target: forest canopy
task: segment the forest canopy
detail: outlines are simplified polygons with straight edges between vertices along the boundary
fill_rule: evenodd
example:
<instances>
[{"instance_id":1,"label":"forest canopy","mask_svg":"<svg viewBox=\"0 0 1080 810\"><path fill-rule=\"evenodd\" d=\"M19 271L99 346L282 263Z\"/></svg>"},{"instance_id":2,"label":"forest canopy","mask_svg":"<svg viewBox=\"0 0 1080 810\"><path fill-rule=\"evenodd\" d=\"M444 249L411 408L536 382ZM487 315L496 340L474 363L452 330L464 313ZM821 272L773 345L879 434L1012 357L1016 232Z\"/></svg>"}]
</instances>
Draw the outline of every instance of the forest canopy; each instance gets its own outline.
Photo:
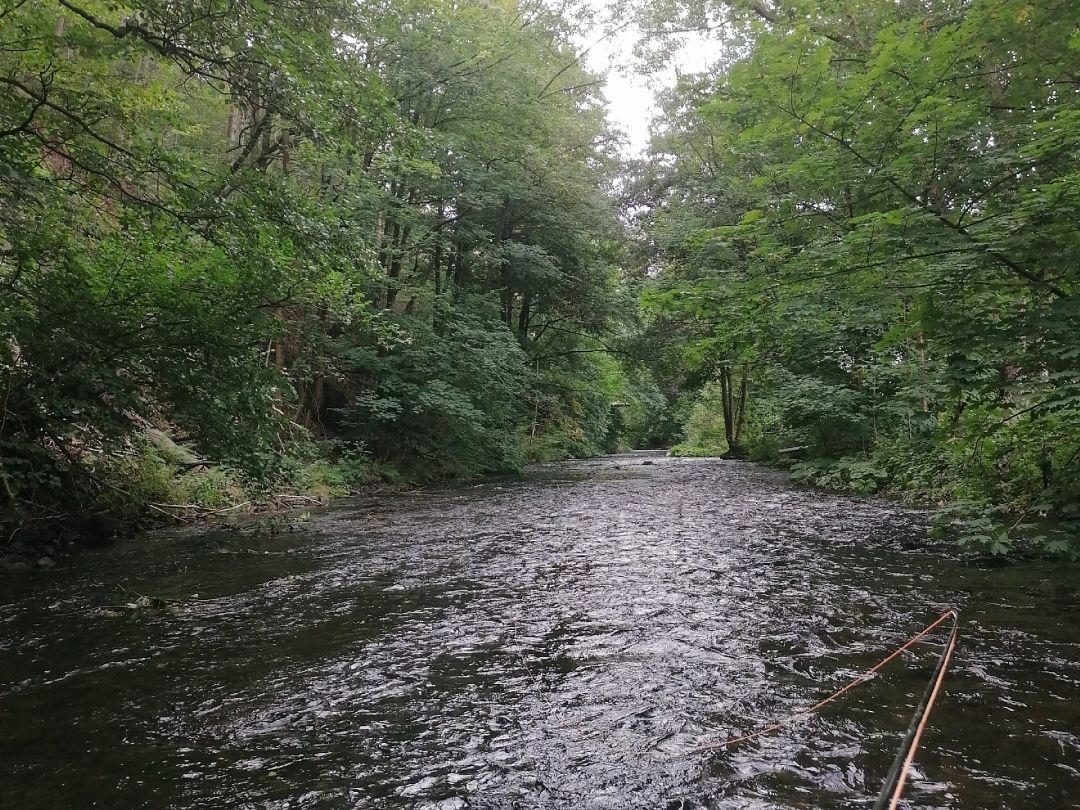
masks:
<instances>
[{"instance_id":1,"label":"forest canopy","mask_svg":"<svg viewBox=\"0 0 1080 810\"><path fill-rule=\"evenodd\" d=\"M525 459L614 450L611 401L625 400L624 422L653 395L601 353L600 339L636 304L619 286L620 227L610 189L618 164L595 77L582 68L571 44L572 23L541 3L489 2L268 2L192 3L13 0L2 7L0 122L0 391L0 500L24 515L64 513L73 493L87 506L133 507L178 496L169 480L183 473L188 500L227 484L251 488L318 484L341 489L384 474L421 479L517 469Z\"/></svg>"},{"instance_id":2,"label":"forest canopy","mask_svg":"<svg viewBox=\"0 0 1080 810\"><path fill-rule=\"evenodd\" d=\"M788 461L797 479L860 494L891 489L944 506L964 539L1004 552L1023 536L1052 551L1066 550L1080 514L1080 408L1077 285L1080 261L1080 7L1070 2L853 2L843 6L795 1L686 7L682 26L722 19L727 46L713 73L686 77L665 96L652 151L637 173L640 226L659 274L643 298L655 334L668 335L670 381L703 393L688 399L686 452L710 452L716 445L735 455ZM1052 534L1042 532L1047 516L1063 521Z\"/></svg>"},{"instance_id":3,"label":"forest canopy","mask_svg":"<svg viewBox=\"0 0 1080 810\"><path fill-rule=\"evenodd\" d=\"M650 446L786 464L798 480L854 493L893 492L937 505L962 538L1000 552L1025 544L1070 553L1080 513L1080 407L1077 284L1080 250L1080 10L1071 0L900 0L825 4L808 0L704 0L615 4L599 19L593 6L522 0L391 0L387 2L0 0L0 506L9 535L98 513L123 517L217 509L282 492L333 494L382 479L420 481L519 470L527 462ZM628 159L606 114L602 77L584 67L584 34L621 31L632 21L640 32L639 68L655 69L687 30L716 44L712 67L662 91L648 153Z\"/></svg>"}]
</instances>

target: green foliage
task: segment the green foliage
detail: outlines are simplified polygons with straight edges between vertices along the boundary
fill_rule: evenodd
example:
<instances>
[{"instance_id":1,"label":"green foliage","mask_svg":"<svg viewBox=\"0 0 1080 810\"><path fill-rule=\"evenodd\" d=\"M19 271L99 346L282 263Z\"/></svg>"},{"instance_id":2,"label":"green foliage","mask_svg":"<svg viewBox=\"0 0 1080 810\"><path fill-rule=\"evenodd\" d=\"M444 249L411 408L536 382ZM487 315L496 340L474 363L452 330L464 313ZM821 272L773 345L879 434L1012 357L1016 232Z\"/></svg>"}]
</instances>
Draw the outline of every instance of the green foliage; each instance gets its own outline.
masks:
<instances>
[{"instance_id":1,"label":"green foliage","mask_svg":"<svg viewBox=\"0 0 1080 810\"><path fill-rule=\"evenodd\" d=\"M516 340L502 325L461 313L438 333L419 322L395 319L388 341L368 348L351 346L342 350L341 360L348 364L352 373L371 382L341 409L340 429L344 435L365 441L376 458L399 465L412 477L424 480L446 477L465 477L481 473L516 470L521 464L518 432L523 416L525 395L522 374L526 359Z\"/></svg>"},{"instance_id":2,"label":"green foliage","mask_svg":"<svg viewBox=\"0 0 1080 810\"><path fill-rule=\"evenodd\" d=\"M138 515L147 503L168 503L176 500L175 467L164 460L156 449L144 443L138 443L131 454L106 462L98 472L106 487L102 500L114 514L125 516Z\"/></svg>"},{"instance_id":3,"label":"green foliage","mask_svg":"<svg viewBox=\"0 0 1080 810\"><path fill-rule=\"evenodd\" d=\"M695 403L684 426L684 440L670 449L673 455L698 457L721 456L729 450L725 432L724 419L718 386L714 383L707 383Z\"/></svg>"},{"instance_id":4,"label":"green foliage","mask_svg":"<svg viewBox=\"0 0 1080 810\"><path fill-rule=\"evenodd\" d=\"M666 344L656 367L679 393L702 392L690 427L696 436L734 410L731 401L715 405L714 382L727 370L744 368L751 383L744 442L756 457L795 458L795 478L842 491L901 493L939 505L966 504L947 519L960 536L995 553L1036 547L1051 553L1073 548L1069 526L1079 497L1080 418L1077 284L1080 280L1080 100L1072 76L1080 6L992 0L914 4L854 3L839 14L807 0L790 0L785 13L765 14L754 4L675 4L675 15L688 26L722 14L727 47L712 72L684 78L667 97L649 161L639 167L633 188L649 265L660 269L647 282L641 299ZM1061 527L1057 535L1028 520L1032 515ZM649 4L650 12L669 20L670 8Z\"/></svg>"},{"instance_id":5,"label":"green foliage","mask_svg":"<svg viewBox=\"0 0 1080 810\"><path fill-rule=\"evenodd\" d=\"M791 468L793 480L807 483L830 490L865 495L877 492L887 484L889 476L887 471L877 466L872 460L849 457L843 457L835 460L821 459L797 462Z\"/></svg>"},{"instance_id":6,"label":"green foliage","mask_svg":"<svg viewBox=\"0 0 1080 810\"><path fill-rule=\"evenodd\" d=\"M688 442L674 444L668 451L671 456L686 458L716 458L724 455L727 451L727 446L703 445L692 444Z\"/></svg>"},{"instance_id":7,"label":"green foliage","mask_svg":"<svg viewBox=\"0 0 1080 810\"><path fill-rule=\"evenodd\" d=\"M664 446L666 438L664 421L667 416L667 402L653 376L646 369L625 367L621 370L625 375L617 392L612 419L617 441L612 449L623 451L637 448L654 449Z\"/></svg>"},{"instance_id":8,"label":"green foliage","mask_svg":"<svg viewBox=\"0 0 1080 810\"><path fill-rule=\"evenodd\" d=\"M225 508L231 504L240 502L244 493L241 484L231 475L229 470L221 468L211 468L189 472L177 482L174 496L177 503L193 504L203 508L212 510Z\"/></svg>"},{"instance_id":9,"label":"green foliage","mask_svg":"<svg viewBox=\"0 0 1080 810\"><path fill-rule=\"evenodd\" d=\"M533 409L531 425L526 445L526 454L529 459L539 461L589 457L617 449L617 438L610 435L611 422L618 416L611 409L612 396L603 389L605 370L590 359L578 358L550 368L538 379L531 395Z\"/></svg>"},{"instance_id":10,"label":"green foliage","mask_svg":"<svg viewBox=\"0 0 1080 810\"><path fill-rule=\"evenodd\" d=\"M5 32L0 62L0 523L105 508L133 516L154 501L214 508L287 490L334 495L379 478L423 480L521 468L527 443L551 426L560 452L597 453L624 441L611 416L619 364L584 361L628 314L620 284L620 226L606 191L617 168L596 82L572 51L576 24L555 10L510 2L268 3L245 0L219 7L187 2L72 0L57 6L33 1L0 9ZM187 471L137 440L148 422L178 437L211 466ZM637 398L633 430L644 434L645 398Z\"/></svg>"}]
</instances>

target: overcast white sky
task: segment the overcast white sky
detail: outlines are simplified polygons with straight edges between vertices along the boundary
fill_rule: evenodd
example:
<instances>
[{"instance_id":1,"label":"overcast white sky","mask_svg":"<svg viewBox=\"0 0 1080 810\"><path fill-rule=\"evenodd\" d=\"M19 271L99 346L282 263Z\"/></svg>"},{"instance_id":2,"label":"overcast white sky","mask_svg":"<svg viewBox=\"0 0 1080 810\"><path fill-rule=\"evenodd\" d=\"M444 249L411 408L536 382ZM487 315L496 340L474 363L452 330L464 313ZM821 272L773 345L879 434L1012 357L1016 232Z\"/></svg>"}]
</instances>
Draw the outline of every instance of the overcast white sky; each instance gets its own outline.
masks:
<instances>
[{"instance_id":1,"label":"overcast white sky","mask_svg":"<svg viewBox=\"0 0 1080 810\"><path fill-rule=\"evenodd\" d=\"M624 151L630 156L636 156L647 147L649 139L649 124L655 112L654 93L655 88L673 85L678 73L691 73L704 71L708 66L715 43L710 43L702 36L684 36L683 46L661 74L646 77L633 71L632 52L640 31L632 26L604 40L602 32L598 31L585 39L581 47L589 49L583 61L590 70L607 75L603 93L608 100L610 119L627 134L628 142ZM598 10L606 10L606 0L588 0Z\"/></svg>"}]
</instances>

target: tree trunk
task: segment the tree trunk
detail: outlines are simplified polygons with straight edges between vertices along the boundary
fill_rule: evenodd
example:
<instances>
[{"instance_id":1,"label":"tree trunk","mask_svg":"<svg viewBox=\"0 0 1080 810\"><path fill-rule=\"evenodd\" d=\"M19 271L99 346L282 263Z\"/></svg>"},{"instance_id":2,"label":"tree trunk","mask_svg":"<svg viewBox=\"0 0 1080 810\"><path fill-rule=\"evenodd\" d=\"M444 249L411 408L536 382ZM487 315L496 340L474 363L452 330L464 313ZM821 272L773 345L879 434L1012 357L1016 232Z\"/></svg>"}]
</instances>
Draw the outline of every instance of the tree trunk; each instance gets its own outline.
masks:
<instances>
[{"instance_id":1,"label":"tree trunk","mask_svg":"<svg viewBox=\"0 0 1080 810\"><path fill-rule=\"evenodd\" d=\"M928 400L926 394L926 381L925 368L926 362L925 341L923 333L920 331L917 336L918 376L920 392L920 411L923 413L928 413Z\"/></svg>"},{"instance_id":2,"label":"tree trunk","mask_svg":"<svg viewBox=\"0 0 1080 810\"><path fill-rule=\"evenodd\" d=\"M312 411L313 421L321 427L322 425L322 413L325 396L326 382L326 377L321 373L316 377L315 387L312 398Z\"/></svg>"},{"instance_id":3,"label":"tree trunk","mask_svg":"<svg viewBox=\"0 0 1080 810\"><path fill-rule=\"evenodd\" d=\"M746 406L748 387L748 372L744 366L741 376L740 387L735 418L734 446L742 449L741 437L745 424Z\"/></svg>"},{"instance_id":4,"label":"tree trunk","mask_svg":"<svg viewBox=\"0 0 1080 810\"><path fill-rule=\"evenodd\" d=\"M433 249L432 254L432 269L434 288L434 294L436 299L440 298L442 291L442 281L441 272L442 256L443 250L441 228L444 211L444 205L441 201L438 206L437 212L440 224L435 232Z\"/></svg>"},{"instance_id":5,"label":"tree trunk","mask_svg":"<svg viewBox=\"0 0 1080 810\"><path fill-rule=\"evenodd\" d=\"M285 365L284 348L284 341L281 336L274 341L274 352L275 366L278 371L283 373ZM281 306L275 308L275 316L279 322L284 323L284 310Z\"/></svg>"},{"instance_id":6,"label":"tree trunk","mask_svg":"<svg viewBox=\"0 0 1080 810\"><path fill-rule=\"evenodd\" d=\"M388 271L388 280L386 294L386 309L393 309L396 300L397 290L397 283L400 276L405 245L409 234L408 226L395 227L397 238L391 248L391 256Z\"/></svg>"},{"instance_id":7,"label":"tree trunk","mask_svg":"<svg viewBox=\"0 0 1080 810\"><path fill-rule=\"evenodd\" d=\"M384 213L380 210L377 214L374 240L376 249L381 253L383 246L385 223Z\"/></svg>"},{"instance_id":8,"label":"tree trunk","mask_svg":"<svg viewBox=\"0 0 1080 810\"><path fill-rule=\"evenodd\" d=\"M531 316L531 296L526 293L523 297L518 319L518 333L519 337L523 342L526 338Z\"/></svg>"},{"instance_id":9,"label":"tree trunk","mask_svg":"<svg viewBox=\"0 0 1080 810\"><path fill-rule=\"evenodd\" d=\"M514 292L511 285L508 271L506 267L503 267L500 272L503 287L502 302L502 312L501 319L508 327L512 327L513 312Z\"/></svg>"},{"instance_id":10,"label":"tree trunk","mask_svg":"<svg viewBox=\"0 0 1080 810\"><path fill-rule=\"evenodd\" d=\"M500 279L502 286L502 312L501 319L508 327L512 327L513 309L513 299L514 293L511 284L508 263L500 257L499 261ZM493 244L497 252L501 250L502 243L509 230L511 203L509 196L504 198L496 224Z\"/></svg>"},{"instance_id":11,"label":"tree trunk","mask_svg":"<svg viewBox=\"0 0 1080 810\"><path fill-rule=\"evenodd\" d=\"M463 288L468 275L468 269L463 248L460 242L455 244L452 256L453 260L453 269L451 275L453 286L453 301L456 305L460 300Z\"/></svg>"},{"instance_id":12,"label":"tree trunk","mask_svg":"<svg viewBox=\"0 0 1080 810\"><path fill-rule=\"evenodd\" d=\"M229 104L226 129L226 136L230 149L238 143L239 138L238 134L240 129L240 113L235 104Z\"/></svg>"},{"instance_id":13,"label":"tree trunk","mask_svg":"<svg viewBox=\"0 0 1080 810\"><path fill-rule=\"evenodd\" d=\"M291 134L286 130L280 135L280 145L282 169L283 175L287 177L290 173L291 169L291 151L292 145Z\"/></svg>"},{"instance_id":14,"label":"tree trunk","mask_svg":"<svg viewBox=\"0 0 1080 810\"><path fill-rule=\"evenodd\" d=\"M432 266L434 294L436 300L440 299L442 294L441 255L441 245L437 244L433 250Z\"/></svg>"},{"instance_id":15,"label":"tree trunk","mask_svg":"<svg viewBox=\"0 0 1080 810\"><path fill-rule=\"evenodd\" d=\"M721 368L720 375L722 402L725 430L725 435L728 445L728 450L725 456L732 458L745 458L746 452L741 443L741 436L745 423L745 414L748 384L747 379L748 375L744 367L742 374L737 399L735 394L730 365L726 365Z\"/></svg>"},{"instance_id":16,"label":"tree trunk","mask_svg":"<svg viewBox=\"0 0 1080 810\"><path fill-rule=\"evenodd\" d=\"M730 372L729 368L725 366L721 370L722 405L726 440L728 441L729 447L733 440L734 427L733 426L733 417L731 403L731 391Z\"/></svg>"}]
</instances>

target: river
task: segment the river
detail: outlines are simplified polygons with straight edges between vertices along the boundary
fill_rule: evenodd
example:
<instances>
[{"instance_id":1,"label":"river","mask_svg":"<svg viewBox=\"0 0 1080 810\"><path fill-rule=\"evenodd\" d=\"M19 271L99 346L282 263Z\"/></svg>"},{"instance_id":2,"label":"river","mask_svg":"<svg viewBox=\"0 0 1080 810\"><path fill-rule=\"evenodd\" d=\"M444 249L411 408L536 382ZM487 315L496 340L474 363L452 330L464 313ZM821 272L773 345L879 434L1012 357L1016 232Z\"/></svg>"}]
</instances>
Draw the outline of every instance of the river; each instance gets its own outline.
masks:
<instances>
[{"instance_id":1,"label":"river","mask_svg":"<svg viewBox=\"0 0 1080 810\"><path fill-rule=\"evenodd\" d=\"M53 570L8 576L0 592L0 808L250 808L869 808L940 650L925 643L815 718L729 751L691 750L804 708L864 670L950 605L961 609L960 648L917 760L905 807L973 810L1080 807L1080 588L1075 569L1038 563L982 568L928 543L925 515L884 501L831 496L792 487L781 473L749 464L637 454L536 467L525 479L348 500L295 521L159 532L69 557Z\"/></svg>"}]
</instances>

